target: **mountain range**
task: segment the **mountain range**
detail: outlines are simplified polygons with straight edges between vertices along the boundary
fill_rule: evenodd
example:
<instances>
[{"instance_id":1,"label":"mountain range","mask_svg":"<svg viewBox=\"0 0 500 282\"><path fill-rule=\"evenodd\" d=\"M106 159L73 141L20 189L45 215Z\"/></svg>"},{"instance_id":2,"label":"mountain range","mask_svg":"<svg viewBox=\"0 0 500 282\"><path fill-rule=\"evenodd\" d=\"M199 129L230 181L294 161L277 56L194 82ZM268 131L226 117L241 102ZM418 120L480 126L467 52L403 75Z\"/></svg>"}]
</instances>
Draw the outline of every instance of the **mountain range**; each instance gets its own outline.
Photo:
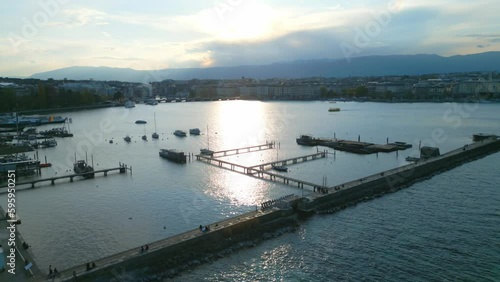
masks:
<instances>
[{"instance_id":1,"label":"mountain range","mask_svg":"<svg viewBox=\"0 0 500 282\"><path fill-rule=\"evenodd\" d=\"M153 81L160 81L166 79L182 80L197 79L235 79L246 77L259 79L280 78L327 77L372 76L405 75L415 75L437 73L453 73L483 71L500 71L500 52L486 52L467 55L459 55L447 57L429 54L411 55L394 55L358 57L349 59L317 59L280 62L267 65L253 65L222 67L196 68L174 68L158 70L136 70L128 68L97 67L81 66L68 67L40 73L33 74L30 78L49 79L64 79L85 80L90 79L111 81L110 80L146 83Z\"/></svg>"}]
</instances>

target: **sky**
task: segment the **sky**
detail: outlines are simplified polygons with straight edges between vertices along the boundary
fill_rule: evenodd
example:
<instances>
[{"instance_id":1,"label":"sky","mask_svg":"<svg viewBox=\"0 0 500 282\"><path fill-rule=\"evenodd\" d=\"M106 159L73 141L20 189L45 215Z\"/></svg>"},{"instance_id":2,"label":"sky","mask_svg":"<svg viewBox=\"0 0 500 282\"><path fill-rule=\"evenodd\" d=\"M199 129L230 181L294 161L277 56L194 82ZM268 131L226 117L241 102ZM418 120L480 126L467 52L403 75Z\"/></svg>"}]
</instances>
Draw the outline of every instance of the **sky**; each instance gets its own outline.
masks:
<instances>
[{"instance_id":1,"label":"sky","mask_svg":"<svg viewBox=\"0 0 500 282\"><path fill-rule=\"evenodd\" d=\"M0 12L0 76L28 76L35 73L73 66L102 66L148 70L175 68L250 65L309 59L349 59L356 56L402 54L436 54L444 56L460 55L500 50L500 18L496 15L500 5L497 0L462 1L458 0L438 0L341 1L257 0L169 1L144 0L140 1L105 0L18 0L5 2Z\"/></svg>"}]
</instances>

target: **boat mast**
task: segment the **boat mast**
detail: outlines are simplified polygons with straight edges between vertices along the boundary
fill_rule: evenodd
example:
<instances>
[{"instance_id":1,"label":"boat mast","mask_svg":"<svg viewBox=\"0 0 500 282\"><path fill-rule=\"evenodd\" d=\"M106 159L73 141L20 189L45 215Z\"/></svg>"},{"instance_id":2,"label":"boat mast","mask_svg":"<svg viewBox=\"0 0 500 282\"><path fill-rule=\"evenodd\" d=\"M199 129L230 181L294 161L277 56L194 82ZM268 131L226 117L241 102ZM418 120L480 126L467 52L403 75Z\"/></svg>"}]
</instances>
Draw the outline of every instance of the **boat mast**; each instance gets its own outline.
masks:
<instances>
[{"instance_id":1,"label":"boat mast","mask_svg":"<svg viewBox=\"0 0 500 282\"><path fill-rule=\"evenodd\" d=\"M156 116L154 112L154 116L155 130L155 134L157 132L156 121Z\"/></svg>"},{"instance_id":2,"label":"boat mast","mask_svg":"<svg viewBox=\"0 0 500 282\"><path fill-rule=\"evenodd\" d=\"M208 142L207 146L208 145L207 149L209 150L210 148L209 138L209 134L208 125L207 126L207 144Z\"/></svg>"}]
</instances>

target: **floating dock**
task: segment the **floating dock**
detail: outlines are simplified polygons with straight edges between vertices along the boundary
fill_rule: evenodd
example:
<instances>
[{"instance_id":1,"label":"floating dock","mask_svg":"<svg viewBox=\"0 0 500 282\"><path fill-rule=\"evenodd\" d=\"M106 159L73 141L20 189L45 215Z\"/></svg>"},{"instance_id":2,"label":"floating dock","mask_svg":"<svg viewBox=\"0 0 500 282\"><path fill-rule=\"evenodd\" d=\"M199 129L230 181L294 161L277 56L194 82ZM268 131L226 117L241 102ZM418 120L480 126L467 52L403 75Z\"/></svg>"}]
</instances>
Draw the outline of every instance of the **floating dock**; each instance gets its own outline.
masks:
<instances>
[{"instance_id":1,"label":"floating dock","mask_svg":"<svg viewBox=\"0 0 500 282\"><path fill-rule=\"evenodd\" d=\"M336 150L343 151L360 154L369 154L381 152L392 152L400 150L405 150L413 146L404 142L399 142L383 144L377 144L366 142L361 142L359 137L358 141L337 139L319 138L312 137L311 135L302 135L296 139L297 144L301 145L310 146L324 146L332 148Z\"/></svg>"}]
</instances>

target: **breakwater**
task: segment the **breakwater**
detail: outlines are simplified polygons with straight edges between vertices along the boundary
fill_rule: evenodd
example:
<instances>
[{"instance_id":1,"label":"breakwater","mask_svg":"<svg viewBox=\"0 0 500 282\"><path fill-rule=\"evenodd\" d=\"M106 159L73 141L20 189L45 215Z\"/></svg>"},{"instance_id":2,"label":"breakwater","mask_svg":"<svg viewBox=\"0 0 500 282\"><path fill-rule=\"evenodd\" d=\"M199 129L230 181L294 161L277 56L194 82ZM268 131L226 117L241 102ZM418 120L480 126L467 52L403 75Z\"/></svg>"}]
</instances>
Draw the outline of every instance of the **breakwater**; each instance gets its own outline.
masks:
<instances>
[{"instance_id":1,"label":"breakwater","mask_svg":"<svg viewBox=\"0 0 500 282\"><path fill-rule=\"evenodd\" d=\"M86 264L62 271L62 280L72 281L73 271L77 274L78 281L109 281L116 278L124 271L128 272L146 268L144 276L151 272L156 273L160 271L167 272L166 277L172 276L188 268L229 254L228 250L249 247L261 239L272 238L271 233L281 228L289 228L297 225L297 214L288 204L288 208L277 208L265 211L257 211L248 213L222 221L210 224L206 232L198 228L172 237L148 244L148 251L141 251L140 245L136 248L94 261L97 268L86 271Z\"/></svg>"},{"instance_id":2,"label":"breakwater","mask_svg":"<svg viewBox=\"0 0 500 282\"><path fill-rule=\"evenodd\" d=\"M140 253L138 248L96 261L97 268L86 272L84 265L63 271L67 280L71 279L71 272L76 271L81 281L109 281L124 272L137 274L136 270L147 268L153 273L163 272L167 270L174 271L159 277L152 273L150 280L155 281L177 274L179 270L184 270L194 266L225 254L224 251L231 247L263 236L264 232L271 232L281 227L297 224L296 219L299 213L312 213L330 209L334 210L380 194L394 191L431 176L442 171L448 170L461 164L491 154L500 150L500 139L487 139L449 152L440 156L382 172L328 188L328 193L314 194L288 202L292 208L274 208L268 212L258 211L232 218L218 223L210 224L210 231L206 232L197 229L163 240L149 244L149 250L145 253Z\"/></svg>"},{"instance_id":3,"label":"breakwater","mask_svg":"<svg viewBox=\"0 0 500 282\"><path fill-rule=\"evenodd\" d=\"M491 138L462 147L451 151L443 155L393 169L389 170L329 188L329 193L325 195L313 195L303 198L298 205L299 210L307 213L325 210L335 210L356 202L364 200L380 194L395 191L438 173L451 169L465 162L471 161L496 152L500 150L500 140L495 138Z\"/></svg>"}]
</instances>

